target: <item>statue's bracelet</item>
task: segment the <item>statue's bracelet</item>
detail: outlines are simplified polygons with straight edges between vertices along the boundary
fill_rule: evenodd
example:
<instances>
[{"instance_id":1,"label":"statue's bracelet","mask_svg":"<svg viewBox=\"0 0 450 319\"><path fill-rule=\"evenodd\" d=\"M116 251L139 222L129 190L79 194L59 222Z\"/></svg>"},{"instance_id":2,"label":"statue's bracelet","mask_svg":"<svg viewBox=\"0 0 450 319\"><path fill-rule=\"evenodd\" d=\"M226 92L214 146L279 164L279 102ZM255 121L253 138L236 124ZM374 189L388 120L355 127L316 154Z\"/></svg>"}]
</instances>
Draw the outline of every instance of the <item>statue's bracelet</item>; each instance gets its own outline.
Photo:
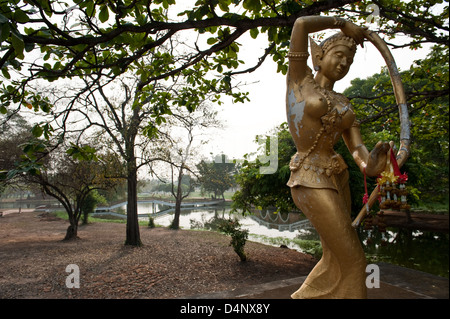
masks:
<instances>
[{"instance_id":1,"label":"statue's bracelet","mask_svg":"<svg viewBox=\"0 0 450 319\"><path fill-rule=\"evenodd\" d=\"M346 20L345 20L341 18L336 18L335 16L334 21L334 26L341 28L345 26Z\"/></svg>"},{"instance_id":2,"label":"statue's bracelet","mask_svg":"<svg viewBox=\"0 0 450 319\"><path fill-rule=\"evenodd\" d=\"M309 58L309 53L307 52L293 52L291 51L286 55L289 59L294 60L307 60L308 56Z\"/></svg>"}]
</instances>

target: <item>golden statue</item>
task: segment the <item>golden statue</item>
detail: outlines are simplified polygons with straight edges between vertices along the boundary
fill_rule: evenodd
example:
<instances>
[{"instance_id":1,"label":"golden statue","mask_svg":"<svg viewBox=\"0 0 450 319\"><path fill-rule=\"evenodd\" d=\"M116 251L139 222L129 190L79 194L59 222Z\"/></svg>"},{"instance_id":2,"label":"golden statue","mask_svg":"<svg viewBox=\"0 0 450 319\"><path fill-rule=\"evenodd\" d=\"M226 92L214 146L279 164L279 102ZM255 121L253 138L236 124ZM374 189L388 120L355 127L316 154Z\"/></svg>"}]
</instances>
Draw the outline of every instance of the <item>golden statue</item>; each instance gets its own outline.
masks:
<instances>
[{"instance_id":1,"label":"golden statue","mask_svg":"<svg viewBox=\"0 0 450 319\"><path fill-rule=\"evenodd\" d=\"M291 176L288 183L295 204L307 217L320 235L323 252L322 257L301 286L291 297L296 298L367 298L366 281L366 262L365 255L350 216L350 195L347 166L341 156L334 151L333 147L342 136L356 163L367 176L375 176L384 171L390 146L388 142L379 142L370 153L363 143L353 109L346 97L333 91L334 84L346 75L353 60L358 43L362 46L367 30L347 21L332 17L310 16L296 19L291 37L287 83L286 109L289 128L298 152L293 156L290 164ZM311 39L311 56L316 74L307 66L309 33L332 28L342 30L318 45Z\"/></svg>"}]
</instances>

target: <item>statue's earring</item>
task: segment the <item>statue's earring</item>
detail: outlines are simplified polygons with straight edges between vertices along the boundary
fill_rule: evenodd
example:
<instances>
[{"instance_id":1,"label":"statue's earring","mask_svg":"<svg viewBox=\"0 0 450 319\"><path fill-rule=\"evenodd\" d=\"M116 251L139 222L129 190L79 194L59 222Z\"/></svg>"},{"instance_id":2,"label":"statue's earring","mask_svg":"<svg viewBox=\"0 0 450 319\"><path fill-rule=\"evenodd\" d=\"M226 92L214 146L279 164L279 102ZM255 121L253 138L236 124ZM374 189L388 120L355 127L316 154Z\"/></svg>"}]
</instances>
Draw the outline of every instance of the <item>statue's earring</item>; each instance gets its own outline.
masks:
<instances>
[{"instance_id":1,"label":"statue's earring","mask_svg":"<svg viewBox=\"0 0 450 319\"><path fill-rule=\"evenodd\" d=\"M312 60L315 72L320 70L319 62L323 56L323 54L324 54L322 49L310 36L310 43Z\"/></svg>"}]
</instances>

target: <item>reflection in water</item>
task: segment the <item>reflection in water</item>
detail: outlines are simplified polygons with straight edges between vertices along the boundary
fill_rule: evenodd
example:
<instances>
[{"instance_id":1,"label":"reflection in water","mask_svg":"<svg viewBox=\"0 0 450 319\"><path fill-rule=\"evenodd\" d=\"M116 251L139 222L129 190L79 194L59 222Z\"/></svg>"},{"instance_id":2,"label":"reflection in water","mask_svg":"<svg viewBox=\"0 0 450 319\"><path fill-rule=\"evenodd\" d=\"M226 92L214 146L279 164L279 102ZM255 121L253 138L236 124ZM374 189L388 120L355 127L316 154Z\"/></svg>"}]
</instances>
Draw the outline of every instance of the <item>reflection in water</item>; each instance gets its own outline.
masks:
<instances>
[{"instance_id":1,"label":"reflection in water","mask_svg":"<svg viewBox=\"0 0 450 319\"><path fill-rule=\"evenodd\" d=\"M163 204L159 201L152 201L138 201L138 215L145 215L152 214L161 213L171 208L171 207ZM113 212L121 214L126 214L126 206L127 208L126 202L122 202L112 206L106 207L100 207L96 209L96 213L109 212Z\"/></svg>"},{"instance_id":2,"label":"reflection in water","mask_svg":"<svg viewBox=\"0 0 450 319\"><path fill-rule=\"evenodd\" d=\"M309 221L303 214L297 213L292 213L286 212L280 213L266 209L264 210L254 210L252 215L249 216L260 225L262 225L270 229L278 229L279 231L283 231L287 230L291 232L297 230L302 230L313 229L313 227Z\"/></svg>"},{"instance_id":3,"label":"reflection in water","mask_svg":"<svg viewBox=\"0 0 450 319\"><path fill-rule=\"evenodd\" d=\"M230 208L222 207L208 207L210 208L192 209L185 209L181 211L180 222L180 227L187 229L191 228L191 221L197 221L203 224L213 218L227 218L231 216L238 218L243 229L248 229L251 235L255 235L260 237L265 236L271 238L284 237L282 238L292 239L296 238L303 233L315 232L307 219L300 220L290 223L286 221L282 224L278 224L274 221L268 222L256 213L244 216L240 213L236 213L232 214ZM155 223L164 226L169 226L173 218L173 210L169 210L165 214L155 218ZM299 227L299 222L304 227ZM146 217L141 220L147 220ZM293 215L300 215L298 214L290 214Z\"/></svg>"},{"instance_id":4,"label":"reflection in water","mask_svg":"<svg viewBox=\"0 0 450 319\"><path fill-rule=\"evenodd\" d=\"M379 262L383 261L402 266L419 270L448 278L449 276L449 234L442 232L434 232L404 229L400 228L388 228L386 232L380 232L376 230L364 231L359 228L359 235L361 240L369 262Z\"/></svg>"}]
</instances>

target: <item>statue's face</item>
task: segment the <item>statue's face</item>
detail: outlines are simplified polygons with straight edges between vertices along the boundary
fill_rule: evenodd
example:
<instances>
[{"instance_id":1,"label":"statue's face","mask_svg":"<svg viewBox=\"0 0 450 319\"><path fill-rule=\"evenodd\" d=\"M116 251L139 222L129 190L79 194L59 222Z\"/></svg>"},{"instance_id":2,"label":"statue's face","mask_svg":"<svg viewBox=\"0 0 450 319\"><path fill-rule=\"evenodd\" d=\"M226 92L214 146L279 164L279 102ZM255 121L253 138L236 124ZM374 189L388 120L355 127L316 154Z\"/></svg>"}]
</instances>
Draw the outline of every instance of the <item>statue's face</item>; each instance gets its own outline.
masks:
<instances>
[{"instance_id":1,"label":"statue's face","mask_svg":"<svg viewBox=\"0 0 450 319\"><path fill-rule=\"evenodd\" d=\"M320 72L330 80L333 81L337 81L341 79L348 73L350 66L353 62L354 52L348 47L344 45L338 45L328 50L322 59L320 65Z\"/></svg>"}]
</instances>

